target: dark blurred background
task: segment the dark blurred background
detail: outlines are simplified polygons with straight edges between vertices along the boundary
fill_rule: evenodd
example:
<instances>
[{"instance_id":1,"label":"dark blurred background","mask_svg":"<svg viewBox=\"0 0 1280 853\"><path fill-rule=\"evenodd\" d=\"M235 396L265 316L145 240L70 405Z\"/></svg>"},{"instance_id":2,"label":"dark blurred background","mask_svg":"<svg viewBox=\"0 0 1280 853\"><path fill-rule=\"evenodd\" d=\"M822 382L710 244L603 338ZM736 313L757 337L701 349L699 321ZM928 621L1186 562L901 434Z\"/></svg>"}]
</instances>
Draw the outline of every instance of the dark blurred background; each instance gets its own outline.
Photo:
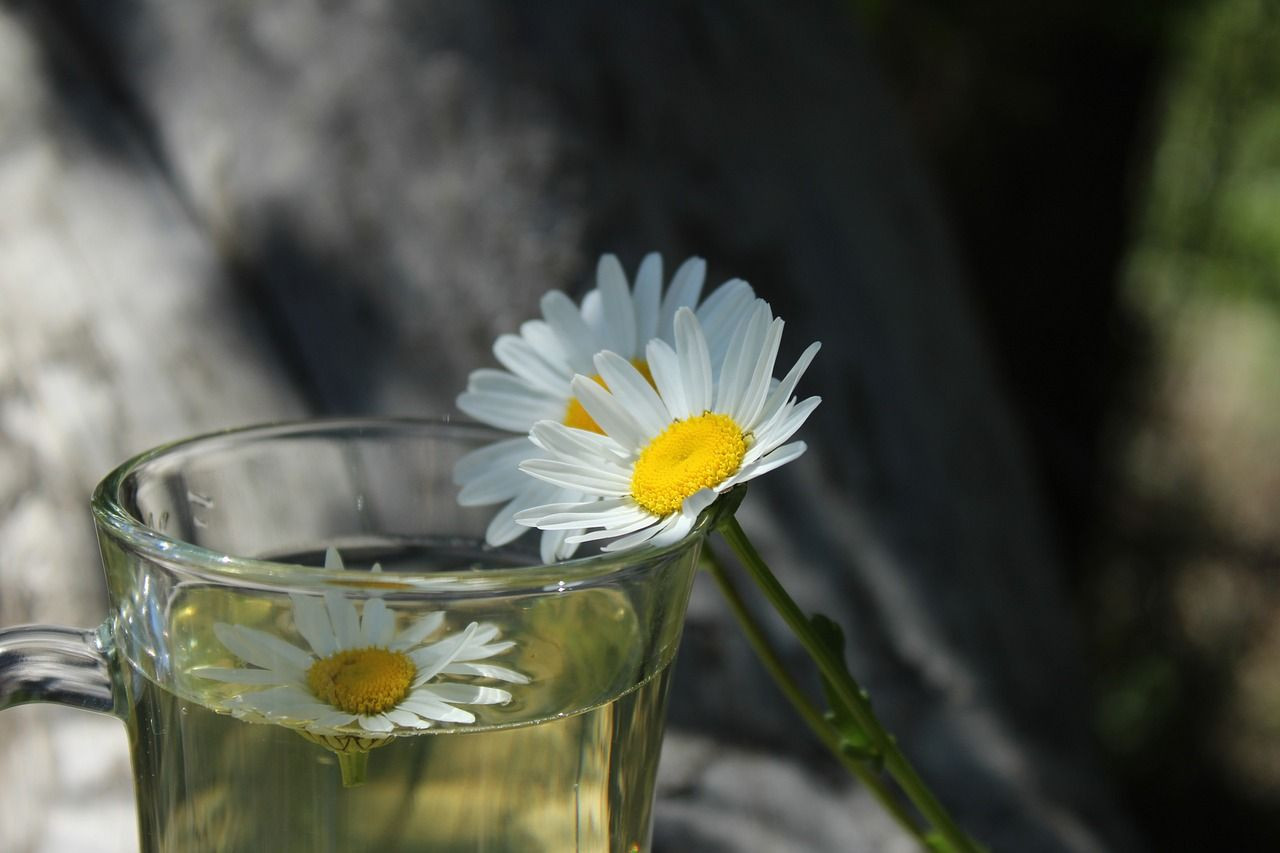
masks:
<instances>
[{"instance_id":1,"label":"dark blurred background","mask_svg":"<svg viewBox=\"0 0 1280 853\"><path fill-rule=\"evenodd\" d=\"M944 197L1001 376L1029 434L1090 658L1092 728L1113 777L1154 850L1263 849L1280 844L1280 263L1280 5L1262 0L965 3L946 0L864 0L851 7L867 28L894 93Z\"/></svg>"}]
</instances>

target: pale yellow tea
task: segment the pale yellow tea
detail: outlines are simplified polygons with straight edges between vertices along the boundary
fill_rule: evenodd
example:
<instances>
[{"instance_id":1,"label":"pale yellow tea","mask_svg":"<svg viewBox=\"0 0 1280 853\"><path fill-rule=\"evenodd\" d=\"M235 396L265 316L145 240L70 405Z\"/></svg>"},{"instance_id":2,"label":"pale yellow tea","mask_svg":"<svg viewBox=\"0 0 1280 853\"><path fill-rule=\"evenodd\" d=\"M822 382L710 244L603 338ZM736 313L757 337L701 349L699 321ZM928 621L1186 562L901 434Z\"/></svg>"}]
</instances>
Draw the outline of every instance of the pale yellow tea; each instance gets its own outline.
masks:
<instances>
[{"instance_id":1,"label":"pale yellow tea","mask_svg":"<svg viewBox=\"0 0 1280 853\"><path fill-rule=\"evenodd\" d=\"M429 851L436 853L520 853L584 851L631 853L649 848L652 798L671 660L677 637L657 650L646 643L630 598L608 587L504 599L499 611L486 599L451 601L440 632L458 631L473 620L496 626L515 645L490 661L529 677L529 684L500 684L513 695L507 704L467 707L477 717L471 725L440 723L421 733L396 733L368 752L363 782L345 787L336 753L304 737L296 727L234 716L236 694L250 688L201 678L202 668L235 664L234 656L218 641L214 625L233 623L268 632L302 648L289 599L190 583L174 590L166 602L152 602L149 636L156 637L155 620L165 623L163 653L133 651L124 688L129 704L143 847L149 853L289 853ZM431 604L394 598L396 572L387 570L387 604L402 626L432 611ZM454 678L484 685L485 678Z\"/></svg>"}]
</instances>

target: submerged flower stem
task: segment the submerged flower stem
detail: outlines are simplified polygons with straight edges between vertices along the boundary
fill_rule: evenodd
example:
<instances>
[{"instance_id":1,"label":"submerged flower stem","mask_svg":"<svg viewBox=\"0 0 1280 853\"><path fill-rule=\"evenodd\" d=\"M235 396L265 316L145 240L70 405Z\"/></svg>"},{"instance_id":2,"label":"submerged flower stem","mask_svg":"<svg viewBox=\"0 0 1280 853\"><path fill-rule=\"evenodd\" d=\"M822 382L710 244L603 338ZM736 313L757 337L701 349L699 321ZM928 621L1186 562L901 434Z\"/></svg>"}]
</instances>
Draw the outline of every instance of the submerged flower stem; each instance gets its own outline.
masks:
<instances>
[{"instance_id":1,"label":"submerged flower stem","mask_svg":"<svg viewBox=\"0 0 1280 853\"><path fill-rule=\"evenodd\" d=\"M361 750L346 752L335 752L341 771L342 784L344 788L358 787L366 782L369 752Z\"/></svg>"},{"instance_id":2,"label":"submerged flower stem","mask_svg":"<svg viewBox=\"0 0 1280 853\"><path fill-rule=\"evenodd\" d=\"M885 768L932 827L931 835L938 839L925 842L930 848L965 853L981 853L982 848L962 831L915 770L897 744L875 715L866 694L849 673L844 663L824 641L800 608L782 586L749 540L733 514L729 513L718 523L718 528L765 596L784 619L872 744L883 755Z\"/></svg>"},{"instance_id":3,"label":"submerged flower stem","mask_svg":"<svg viewBox=\"0 0 1280 853\"><path fill-rule=\"evenodd\" d=\"M715 580L757 655L778 686L813 732L836 758L868 788L886 810L909 833L922 843L926 843L924 833L913 818L871 767L841 748L840 736L791 676L761 625L749 609L733 581L716 555L704 546L702 557L704 565Z\"/></svg>"}]
</instances>

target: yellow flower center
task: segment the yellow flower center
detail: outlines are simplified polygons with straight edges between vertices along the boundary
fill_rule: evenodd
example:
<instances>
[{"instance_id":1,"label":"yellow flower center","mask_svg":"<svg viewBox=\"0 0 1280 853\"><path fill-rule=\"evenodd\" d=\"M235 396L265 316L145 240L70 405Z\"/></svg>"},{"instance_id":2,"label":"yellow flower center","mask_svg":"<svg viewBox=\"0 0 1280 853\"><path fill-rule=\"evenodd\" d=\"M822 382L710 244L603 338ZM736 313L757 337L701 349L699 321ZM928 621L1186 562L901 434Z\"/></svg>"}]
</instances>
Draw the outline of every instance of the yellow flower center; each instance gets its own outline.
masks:
<instances>
[{"instance_id":1,"label":"yellow flower center","mask_svg":"<svg viewBox=\"0 0 1280 853\"><path fill-rule=\"evenodd\" d=\"M679 510L684 500L701 489L716 487L739 469L747 448L747 437L728 415L707 412L701 415L673 423L646 446L635 463L631 481L631 496L641 507L657 516L664 516Z\"/></svg>"},{"instance_id":2,"label":"yellow flower center","mask_svg":"<svg viewBox=\"0 0 1280 853\"><path fill-rule=\"evenodd\" d=\"M376 647L341 651L316 661L306 672L307 685L315 696L347 713L365 715L379 714L394 708L407 694L417 668L405 654Z\"/></svg>"},{"instance_id":3,"label":"yellow flower center","mask_svg":"<svg viewBox=\"0 0 1280 853\"><path fill-rule=\"evenodd\" d=\"M575 396L569 401L563 421L564 425L571 427L603 434L603 431L581 404ZM644 377L650 385L655 385L652 376L646 361L642 359L634 359L630 362ZM590 377L607 390L608 387L601 376L597 374Z\"/></svg>"}]
</instances>

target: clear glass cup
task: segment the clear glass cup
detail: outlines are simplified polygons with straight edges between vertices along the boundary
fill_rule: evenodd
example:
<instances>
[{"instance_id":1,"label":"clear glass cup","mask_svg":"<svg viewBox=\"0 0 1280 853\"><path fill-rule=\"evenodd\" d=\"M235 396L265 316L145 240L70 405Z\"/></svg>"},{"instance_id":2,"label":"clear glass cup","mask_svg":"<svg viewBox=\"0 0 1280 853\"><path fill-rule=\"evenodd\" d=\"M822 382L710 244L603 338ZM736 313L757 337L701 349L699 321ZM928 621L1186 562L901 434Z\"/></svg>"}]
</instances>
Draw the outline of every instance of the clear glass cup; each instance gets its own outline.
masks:
<instances>
[{"instance_id":1,"label":"clear glass cup","mask_svg":"<svg viewBox=\"0 0 1280 853\"><path fill-rule=\"evenodd\" d=\"M708 517L685 540L664 549L538 565L536 532L498 550L482 544L493 509L459 507L451 473L461 455L499 437L484 428L444 422L363 419L308 422L242 429L185 440L142 454L105 477L92 500L109 594L110 615L96 631L34 625L0 631L0 708L33 701L55 702L116 715L125 722L131 746L142 848L146 851L641 851L649 848L653 791L670 673ZM324 566L329 548L336 549L346 567Z\"/></svg>"}]
</instances>

